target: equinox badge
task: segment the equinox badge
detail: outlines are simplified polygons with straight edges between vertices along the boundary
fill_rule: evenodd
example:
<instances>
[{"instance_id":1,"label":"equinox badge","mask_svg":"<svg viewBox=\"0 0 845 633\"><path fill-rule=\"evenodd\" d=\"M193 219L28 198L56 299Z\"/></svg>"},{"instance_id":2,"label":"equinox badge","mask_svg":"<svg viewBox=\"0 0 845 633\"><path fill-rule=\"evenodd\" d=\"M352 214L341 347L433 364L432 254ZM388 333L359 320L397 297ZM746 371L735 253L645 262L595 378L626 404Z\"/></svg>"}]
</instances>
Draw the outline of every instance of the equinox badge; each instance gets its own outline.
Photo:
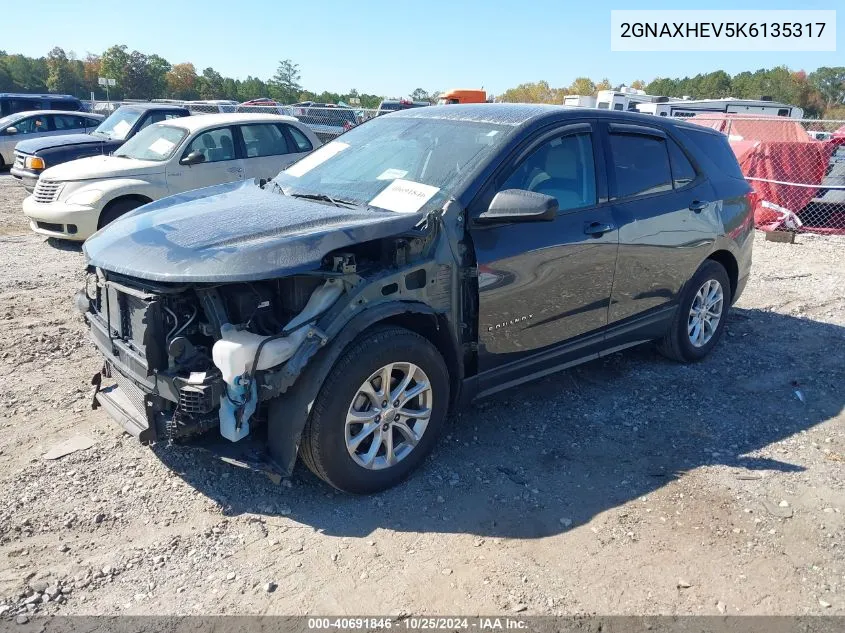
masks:
<instances>
[{"instance_id":1,"label":"equinox badge","mask_svg":"<svg viewBox=\"0 0 845 633\"><path fill-rule=\"evenodd\" d=\"M518 317L513 319L488 327L488 332L492 332L515 324L527 321L533 318L534 314L530 314Z\"/></svg>"}]
</instances>

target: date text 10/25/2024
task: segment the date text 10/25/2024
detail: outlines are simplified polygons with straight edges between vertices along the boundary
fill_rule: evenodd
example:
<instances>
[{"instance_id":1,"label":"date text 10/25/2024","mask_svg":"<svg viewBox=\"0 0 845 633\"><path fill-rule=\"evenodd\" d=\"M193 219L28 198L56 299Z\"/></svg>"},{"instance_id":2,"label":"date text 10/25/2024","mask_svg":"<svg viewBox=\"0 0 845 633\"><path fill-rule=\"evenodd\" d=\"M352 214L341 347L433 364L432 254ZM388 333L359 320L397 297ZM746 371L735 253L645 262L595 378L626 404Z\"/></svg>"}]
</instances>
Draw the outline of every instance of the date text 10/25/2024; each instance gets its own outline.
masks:
<instances>
[{"instance_id":1,"label":"date text 10/25/2024","mask_svg":"<svg viewBox=\"0 0 845 633\"><path fill-rule=\"evenodd\" d=\"M422 630L445 631L472 630L528 630L528 623L523 619L507 617L418 617L411 616L398 618L378 617L308 618L307 629L312 630Z\"/></svg>"}]
</instances>

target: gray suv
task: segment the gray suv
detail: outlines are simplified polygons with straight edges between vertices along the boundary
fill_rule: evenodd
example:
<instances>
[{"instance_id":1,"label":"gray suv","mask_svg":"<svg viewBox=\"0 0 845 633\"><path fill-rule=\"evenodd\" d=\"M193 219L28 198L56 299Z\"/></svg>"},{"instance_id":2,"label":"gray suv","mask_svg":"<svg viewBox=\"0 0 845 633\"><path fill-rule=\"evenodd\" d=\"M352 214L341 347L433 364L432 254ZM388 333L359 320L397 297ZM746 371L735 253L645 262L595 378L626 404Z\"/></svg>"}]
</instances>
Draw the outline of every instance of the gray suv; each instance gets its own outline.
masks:
<instances>
[{"instance_id":1,"label":"gray suv","mask_svg":"<svg viewBox=\"0 0 845 633\"><path fill-rule=\"evenodd\" d=\"M319 477L343 491L366 493L391 487L418 467L433 448L449 411L501 390L652 340L663 354L679 362L696 362L712 351L724 333L730 309L744 289L751 266L754 197L723 134L691 123L637 114L536 105L478 104L409 109L373 119L309 154L271 180L229 184L164 198L126 215L84 242L89 278L77 301L104 361L97 401L127 430L146 442L175 439L214 428L232 442L260 430L280 468L289 472L298 454Z\"/></svg>"}]
</instances>

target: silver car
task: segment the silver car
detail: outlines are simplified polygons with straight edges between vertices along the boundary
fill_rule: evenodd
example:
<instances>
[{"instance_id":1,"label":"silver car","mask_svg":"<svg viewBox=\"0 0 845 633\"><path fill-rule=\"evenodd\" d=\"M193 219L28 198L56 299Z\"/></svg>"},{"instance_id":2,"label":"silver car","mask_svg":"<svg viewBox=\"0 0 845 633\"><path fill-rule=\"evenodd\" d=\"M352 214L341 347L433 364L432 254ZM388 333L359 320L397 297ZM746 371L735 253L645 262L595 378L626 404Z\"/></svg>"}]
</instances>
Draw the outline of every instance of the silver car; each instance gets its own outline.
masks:
<instances>
[{"instance_id":1,"label":"silver car","mask_svg":"<svg viewBox=\"0 0 845 633\"><path fill-rule=\"evenodd\" d=\"M101 123L104 117L100 115L82 112L49 110L19 112L0 118L0 169L10 167L14 160L14 147L21 140L43 136L91 132Z\"/></svg>"}]
</instances>

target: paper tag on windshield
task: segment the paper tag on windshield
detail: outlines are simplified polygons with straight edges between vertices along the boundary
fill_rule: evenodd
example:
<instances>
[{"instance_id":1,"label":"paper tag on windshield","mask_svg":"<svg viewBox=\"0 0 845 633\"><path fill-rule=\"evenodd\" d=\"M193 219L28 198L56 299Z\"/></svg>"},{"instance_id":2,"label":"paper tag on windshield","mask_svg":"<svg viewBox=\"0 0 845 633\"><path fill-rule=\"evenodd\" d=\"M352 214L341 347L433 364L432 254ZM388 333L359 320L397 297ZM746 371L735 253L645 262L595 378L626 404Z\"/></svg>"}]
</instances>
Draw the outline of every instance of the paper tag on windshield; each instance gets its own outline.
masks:
<instances>
[{"instance_id":1,"label":"paper tag on windshield","mask_svg":"<svg viewBox=\"0 0 845 633\"><path fill-rule=\"evenodd\" d=\"M167 154L171 151L175 144L167 139L161 138L151 144L148 149L152 152L163 156Z\"/></svg>"},{"instance_id":2,"label":"paper tag on windshield","mask_svg":"<svg viewBox=\"0 0 845 633\"><path fill-rule=\"evenodd\" d=\"M113 131L115 135L118 139L123 139L128 132L131 127L129 123L124 120L122 120L113 126Z\"/></svg>"},{"instance_id":3,"label":"paper tag on windshield","mask_svg":"<svg viewBox=\"0 0 845 633\"><path fill-rule=\"evenodd\" d=\"M349 144L334 141L321 147L285 170L283 173L295 177L300 177L349 147Z\"/></svg>"},{"instance_id":4,"label":"paper tag on windshield","mask_svg":"<svg viewBox=\"0 0 845 633\"><path fill-rule=\"evenodd\" d=\"M374 198L370 201L370 205L392 211L403 213L415 213L438 192L440 188L402 179L395 179Z\"/></svg>"},{"instance_id":5,"label":"paper tag on windshield","mask_svg":"<svg viewBox=\"0 0 845 633\"><path fill-rule=\"evenodd\" d=\"M408 173L407 170L398 169L394 168L387 169L378 176L377 175L377 180L392 180L404 177Z\"/></svg>"}]
</instances>

